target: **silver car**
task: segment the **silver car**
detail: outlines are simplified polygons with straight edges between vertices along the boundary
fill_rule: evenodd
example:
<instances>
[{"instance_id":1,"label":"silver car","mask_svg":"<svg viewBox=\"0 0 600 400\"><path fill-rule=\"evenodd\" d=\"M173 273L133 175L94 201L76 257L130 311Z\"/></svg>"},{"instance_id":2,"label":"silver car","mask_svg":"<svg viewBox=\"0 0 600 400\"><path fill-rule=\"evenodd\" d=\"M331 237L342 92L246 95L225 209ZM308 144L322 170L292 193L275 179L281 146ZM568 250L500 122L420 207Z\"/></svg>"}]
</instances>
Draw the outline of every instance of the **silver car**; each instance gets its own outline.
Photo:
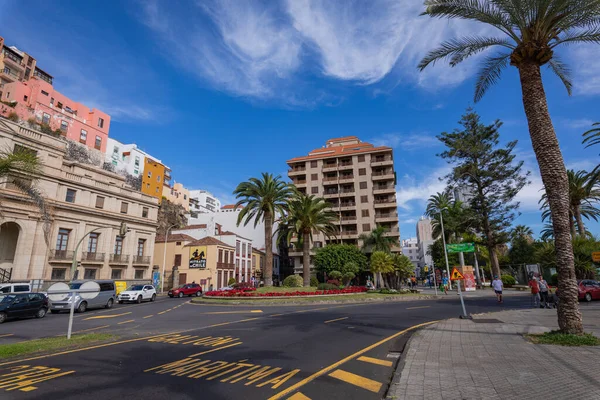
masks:
<instances>
[{"instance_id":1,"label":"silver car","mask_svg":"<svg viewBox=\"0 0 600 400\"><path fill-rule=\"evenodd\" d=\"M96 280L94 281L100 285L100 291L97 297L89 299L83 299L77 294L73 297L66 293L61 301L50 301L50 309L51 313L56 314L62 311L69 311L71 307L71 301L75 302L74 307L76 312L83 313L88 309L97 308L112 308L116 298L115 284L113 280ZM81 280L71 282L69 285L71 289L79 289L85 281Z\"/></svg>"}]
</instances>

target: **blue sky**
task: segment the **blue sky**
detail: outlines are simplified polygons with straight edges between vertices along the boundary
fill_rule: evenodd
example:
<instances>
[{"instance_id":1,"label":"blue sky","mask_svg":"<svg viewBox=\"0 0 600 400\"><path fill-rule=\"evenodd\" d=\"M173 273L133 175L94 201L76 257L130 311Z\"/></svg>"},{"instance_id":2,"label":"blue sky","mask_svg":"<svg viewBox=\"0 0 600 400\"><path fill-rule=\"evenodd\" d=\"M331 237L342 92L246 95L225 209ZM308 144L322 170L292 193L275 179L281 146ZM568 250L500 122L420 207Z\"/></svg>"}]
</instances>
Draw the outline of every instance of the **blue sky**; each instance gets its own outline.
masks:
<instances>
[{"instance_id":1,"label":"blue sky","mask_svg":"<svg viewBox=\"0 0 600 400\"><path fill-rule=\"evenodd\" d=\"M112 114L110 136L124 142L133 142L171 167L174 179L191 188L206 188L226 202L232 201L231 192L239 182L266 171L286 176L286 160L322 146L328 138L355 135L366 141L394 147L402 239L415 236L415 223L423 211L426 199L445 185L437 179L448 171L448 166L435 155L443 150L434 135L454 129L466 108L473 105L487 123L499 118L505 122L500 134L503 141L518 139L518 156L532 173L531 183L519 196L522 214L516 222L529 225L537 232L542 226L537 205L541 183L527 131L516 70L510 67L480 103L473 104L473 89L478 57L454 69L440 64L420 74L415 67L422 55L445 38L457 35L490 33L485 27L464 22L448 22L419 17L423 2L415 0L339 1L296 0L266 1L85 1L31 1L25 9L17 0L3 0L0 9L0 34L6 42L32 54L40 66L55 77L55 88L74 99ZM597 164L599 149L583 149L580 134L599 118L600 70L599 48L570 47L561 51L573 69L574 93L570 98L553 75L544 75L550 109L568 168L589 169ZM589 224L593 233L600 233L599 224Z\"/></svg>"}]
</instances>

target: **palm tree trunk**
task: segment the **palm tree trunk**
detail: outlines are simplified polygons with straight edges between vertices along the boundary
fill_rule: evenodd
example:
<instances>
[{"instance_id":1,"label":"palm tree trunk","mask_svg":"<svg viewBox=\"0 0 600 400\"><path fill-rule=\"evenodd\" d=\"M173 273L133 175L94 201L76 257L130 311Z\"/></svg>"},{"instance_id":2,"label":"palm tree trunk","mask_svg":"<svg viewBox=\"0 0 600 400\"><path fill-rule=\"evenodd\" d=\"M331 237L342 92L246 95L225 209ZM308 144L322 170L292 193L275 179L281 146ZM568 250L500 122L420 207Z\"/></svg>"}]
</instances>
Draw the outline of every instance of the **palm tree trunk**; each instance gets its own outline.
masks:
<instances>
[{"instance_id":1,"label":"palm tree trunk","mask_svg":"<svg viewBox=\"0 0 600 400\"><path fill-rule=\"evenodd\" d=\"M569 220L571 236L573 238L575 238L577 234L575 221L574 218L570 212L569 215Z\"/></svg>"},{"instance_id":2,"label":"palm tree trunk","mask_svg":"<svg viewBox=\"0 0 600 400\"><path fill-rule=\"evenodd\" d=\"M273 215L268 211L264 213L265 235L265 253L266 261L265 259L264 282L264 286L272 286L273 284L272 278L273 274L273 256L272 252L273 220Z\"/></svg>"},{"instance_id":3,"label":"palm tree trunk","mask_svg":"<svg viewBox=\"0 0 600 400\"><path fill-rule=\"evenodd\" d=\"M576 206L574 210L574 213L575 219L577 223L578 232L580 236L585 237L586 231L585 226L583 222L580 210L580 206Z\"/></svg>"},{"instance_id":4,"label":"palm tree trunk","mask_svg":"<svg viewBox=\"0 0 600 400\"><path fill-rule=\"evenodd\" d=\"M310 287L310 233L304 233L303 242L303 287Z\"/></svg>"},{"instance_id":5,"label":"palm tree trunk","mask_svg":"<svg viewBox=\"0 0 600 400\"><path fill-rule=\"evenodd\" d=\"M522 90L523 101L533 147L538 163L542 180L544 184L551 213L554 235L558 276L558 286L560 299L558 309L558 323L562 333L577 334L583 334L582 317L578 302L578 290L575 272L573 251L570 232L569 217L569 194L568 179L564 162L559 145L548 110L545 93L541 76L540 67L537 63L525 61L518 66Z\"/></svg>"}]
</instances>

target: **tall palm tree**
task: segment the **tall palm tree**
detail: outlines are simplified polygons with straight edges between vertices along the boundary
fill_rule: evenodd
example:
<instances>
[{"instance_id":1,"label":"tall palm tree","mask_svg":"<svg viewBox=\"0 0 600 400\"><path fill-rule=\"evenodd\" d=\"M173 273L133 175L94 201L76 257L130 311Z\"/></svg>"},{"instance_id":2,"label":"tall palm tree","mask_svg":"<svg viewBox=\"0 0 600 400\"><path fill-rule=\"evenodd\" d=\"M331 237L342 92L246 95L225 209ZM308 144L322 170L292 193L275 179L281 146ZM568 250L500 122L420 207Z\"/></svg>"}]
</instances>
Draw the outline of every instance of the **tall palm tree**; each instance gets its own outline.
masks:
<instances>
[{"instance_id":1,"label":"tall palm tree","mask_svg":"<svg viewBox=\"0 0 600 400\"><path fill-rule=\"evenodd\" d=\"M360 234L359 239L363 241L362 250L366 253L371 253L375 251L381 251L389 253L394 245L398 243L394 238L385 236L386 230L383 226L378 225L368 234Z\"/></svg>"},{"instance_id":2,"label":"tall palm tree","mask_svg":"<svg viewBox=\"0 0 600 400\"><path fill-rule=\"evenodd\" d=\"M237 224L238 226L243 222L245 227L253 219L255 227L260 221L264 221L265 239L265 254L266 260L264 274L265 286L272 286L273 264L272 244L273 234L273 227L276 217L284 215L288 209L288 202L294 191L292 187L283 181L279 175L275 176L269 173L262 173L261 178L250 178L249 181L240 183L233 192L238 200L236 207L244 206L238 216Z\"/></svg>"},{"instance_id":3,"label":"tall palm tree","mask_svg":"<svg viewBox=\"0 0 600 400\"><path fill-rule=\"evenodd\" d=\"M525 225L518 225L514 227L510 233L512 241L513 240L522 238L525 239L529 242L533 242L533 232L531 228Z\"/></svg>"},{"instance_id":4,"label":"tall palm tree","mask_svg":"<svg viewBox=\"0 0 600 400\"><path fill-rule=\"evenodd\" d=\"M586 148L600 143L600 122L597 122L592 124L592 129L589 130L583 133L584 138L582 142L584 144L586 144Z\"/></svg>"},{"instance_id":5,"label":"tall palm tree","mask_svg":"<svg viewBox=\"0 0 600 400\"><path fill-rule=\"evenodd\" d=\"M548 199L554 230L559 281L560 305L558 309L558 321L561 332L581 334L583 330L582 318L578 303L578 292L569 224L568 179L562 155L549 113L540 68L546 64L561 80L570 95L572 85L568 68L555 53L555 49L561 44L588 43L600 43L600 2L596 0L425 0L426 9L423 14L439 18L472 20L496 28L499 34L492 37L472 36L445 41L440 47L427 54L419 64L421 70L438 61L448 58L450 66L455 66L471 56L493 47L500 47L501 51L487 56L482 65L475 87L475 101L480 100L490 86L499 80L503 69L510 64L518 69L522 91L522 97L532 143Z\"/></svg>"},{"instance_id":6,"label":"tall palm tree","mask_svg":"<svg viewBox=\"0 0 600 400\"><path fill-rule=\"evenodd\" d=\"M28 197L28 199L34 203L39 211L43 224L44 239L48 247L51 223L51 214L42 192L34 185L42 170L42 166L36 152L25 148L18 148L14 150L4 149L0 151L0 184L9 183ZM2 217L1 206L0 208L0 220Z\"/></svg>"},{"instance_id":7,"label":"tall palm tree","mask_svg":"<svg viewBox=\"0 0 600 400\"><path fill-rule=\"evenodd\" d=\"M303 248L303 283L305 287L310 286L310 245L312 241L313 233L323 233L326 237L335 236L338 229L336 223L339 219L338 214L330 210L330 204L324 199L313 195L309 196L299 193L297 193L291 201L289 206L288 225L289 229L288 238L288 243L293 235L296 235Z\"/></svg>"}]
</instances>

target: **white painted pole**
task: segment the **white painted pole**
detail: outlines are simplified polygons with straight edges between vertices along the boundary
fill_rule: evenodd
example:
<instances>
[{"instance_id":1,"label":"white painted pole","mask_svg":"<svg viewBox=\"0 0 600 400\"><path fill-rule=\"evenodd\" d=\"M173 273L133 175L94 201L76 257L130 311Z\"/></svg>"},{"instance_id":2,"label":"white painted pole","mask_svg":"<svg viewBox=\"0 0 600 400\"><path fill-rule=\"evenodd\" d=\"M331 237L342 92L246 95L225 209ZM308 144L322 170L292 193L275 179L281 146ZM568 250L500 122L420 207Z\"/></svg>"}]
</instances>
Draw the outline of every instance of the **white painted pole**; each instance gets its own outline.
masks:
<instances>
[{"instance_id":1,"label":"white painted pole","mask_svg":"<svg viewBox=\"0 0 600 400\"><path fill-rule=\"evenodd\" d=\"M76 294L77 293L73 292L71 294L71 303L69 321L68 326L67 339L69 339L70 341L72 330L73 319L74 313L74 306L75 302Z\"/></svg>"},{"instance_id":2,"label":"white painted pole","mask_svg":"<svg viewBox=\"0 0 600 400\"><path fill-rule=\"evenodd\" d=\"M444 251L446 267L449 288L451 291L452 287L452 282L450 279L450 275L448 257L446 246L445 235L444 231L443 222L442 212L440 209L440 219L442 235Z\"/></svg>"},{"instance_id":3,"label":"white painted pole","mask_svg":"<svg viewBox=\"0 0 600 400\"><path fill-rule=\"evenodd\" d=\"M468 317L465 306L464 301L461 290L460 285L460 280L457 280L457 288L461 303L462 307L463 315L466 319Z\"/></svg>"}]
</instances>

